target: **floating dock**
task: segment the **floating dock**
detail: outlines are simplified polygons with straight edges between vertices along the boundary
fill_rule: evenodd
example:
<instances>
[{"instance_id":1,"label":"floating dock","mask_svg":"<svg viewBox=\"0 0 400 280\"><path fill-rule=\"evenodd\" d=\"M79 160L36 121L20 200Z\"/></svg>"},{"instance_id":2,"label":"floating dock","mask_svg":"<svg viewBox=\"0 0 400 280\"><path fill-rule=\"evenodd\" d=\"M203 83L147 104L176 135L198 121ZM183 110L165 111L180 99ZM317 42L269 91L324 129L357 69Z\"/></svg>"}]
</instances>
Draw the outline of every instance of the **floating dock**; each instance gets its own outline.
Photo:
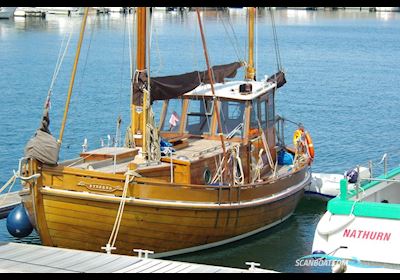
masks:
<instances>
[{"instance_id":1,"label":"floating dock","mask_svg":"<svg viewBox=\"0 0 400 280\"><path fill-rule=\"evenodd\" d=\"M6 218L10 211L12 210L21 203L21 200L19 194L18 196L18 191L14 192L11 192L7 194L1 194L0 197L0 219Z\"/></svg>"},{"instance_id":2,"label":"floating dock","mask_svg":"<svg viewBox=\"0 0 400 280\"><path fill-rule=\"evenodd\" d=\"M254 263L247 263L251 267L248 269L242 269L182 262L166 260L120 255L68 249L27 244L0 242L0 272L6 272L13 273L17 272L30 273L60 273L64 272L69 273L274 273L275 271L260 269L254 267Z\"/></svg>"}]
</instances>

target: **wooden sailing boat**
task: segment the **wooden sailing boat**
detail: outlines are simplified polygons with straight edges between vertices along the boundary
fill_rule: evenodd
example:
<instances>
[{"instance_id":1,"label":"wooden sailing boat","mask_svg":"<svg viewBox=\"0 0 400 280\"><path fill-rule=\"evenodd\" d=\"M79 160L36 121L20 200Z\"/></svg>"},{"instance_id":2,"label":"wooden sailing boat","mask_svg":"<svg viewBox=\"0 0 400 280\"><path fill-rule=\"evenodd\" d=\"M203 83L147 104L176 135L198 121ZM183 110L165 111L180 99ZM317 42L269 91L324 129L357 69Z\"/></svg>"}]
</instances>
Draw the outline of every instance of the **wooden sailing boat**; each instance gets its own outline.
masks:
<instances>
[{"instance_id":1,"label":"wooden sailing boat","mask_svg":"<svg viewBox=\"0 0 400 280\"><path fill-rule=\"evenodd\" d=\"M81 153L79 158L58 162L58 149L61 145L79 53L80 45L77 52L59 139L56 145L38 145L33 138L26 148L26 157L20 161L20 171L25 187L20 193L24 205L44 245L122 254L133 254L133 249L151 250L159 257L200 250L234 241L262 231L282 222L292 214L303 194L304 188L310 181L310 148L302 133L294 150L286 146L281 139L283 132L275 112L275 95L277 88L284 83L283 73L262 81L255 81L255 70L253 66L253 36L255 8L249 8L250 51L245 80L224 82L224 78L234 76L243 63L235 63L213 67L211 71L203 32L202 36L208 71L151 79L146 71L146 8L137 8L137 69L133 78L133 91L131 109L131 124L126 137L125 147L106 147ZM165 100L158 129L153 125L151 103L155 100ZM278 153L293 153L295 161L288 166L278 161ZM44 126L37 132L37 136L48 138L48 142L55 142L46 128L47 110L44 117ZM55 154L51 160L42 147L52 146L50 154ZM86 8L80 36L81 44L87 15ZM202 29L199 11L197 11L201 33Z\"/></svg>"}]
</instances>

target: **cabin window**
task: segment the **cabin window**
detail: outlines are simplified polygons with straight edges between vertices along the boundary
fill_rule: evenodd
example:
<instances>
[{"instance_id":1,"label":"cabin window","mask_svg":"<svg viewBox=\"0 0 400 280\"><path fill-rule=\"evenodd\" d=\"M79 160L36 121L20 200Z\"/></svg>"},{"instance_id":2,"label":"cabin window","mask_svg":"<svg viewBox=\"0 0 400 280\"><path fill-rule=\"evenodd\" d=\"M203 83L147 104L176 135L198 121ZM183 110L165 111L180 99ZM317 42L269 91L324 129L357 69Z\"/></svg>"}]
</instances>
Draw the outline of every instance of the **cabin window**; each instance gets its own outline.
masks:
<instances>
[{"instance_id":1,"label":"cabin window","mask_svg":"<svg viewBox=\"0 0 400 280\"><path fill-rule=\"evenodd\" d=\"M258 129L259 128L258 123L259 116L258 113L259 112L258 107L258 100L252 100L251 105L251 110L250 114L251 114L250 128L254 129Z\"/></svg>"},{"instance_id":2,"label":"cabin window","mask_svg":"<svg viewBox=\"0 0 400 280\"><path fill-rule=\"evenodd\" d=\"M253 100L251 101L250 120L250 125L249 136L251 137L259 134L259 127L258 123L259 117L259 103L258 98L257 100Z\"/></svg>"},{"instance_id":3,"label":"cabin window","mask_svg":"<svg viewBox=\"0 0 400 280\"><path fill-rule=\"evenodd\" d=\"M222 101L220 107L220 112L222 127L223 134L229 138L237 136L243 137L243 128L245 124L244 120L245 108L245 102L229 101ZM219 132L219 128L217 126L217 133Z\"/></svg>"},{"instance_id":4,"label":"cabin window","mask_svg":"<svg viewBox=\"0 0 400 280\"><path fill-rule=\"evenodd\" d=\"M201 135L204 133L209 133L212 119L213 105L212 100L208 99L190 99L188 107L187 118L186 131L191 134L197 135Z\"/></svg>"},{"instance_id":5,"label":"cabin window","mask_svg":"<svg viewBox=\"0 0 400 280\"><path fill-rule=\"evenodd\" d=\"M267 106L266 102L267 102L265 99L260 101L260 120L261 126L264 130L267 126Z\"/></svg>"},{"instance_id":6,"label":"cabin window","mask_svg":"<svg viewBox=\"0 0 400 280\"><path fill-rule=\"evenodd\" d=\"M180 119L182 115L183 100L181 99L172 99L168 101L167 111L162 128L162 131L167 131L178 132L179 130L181 120Z\"/></svg>"}]
</instances>

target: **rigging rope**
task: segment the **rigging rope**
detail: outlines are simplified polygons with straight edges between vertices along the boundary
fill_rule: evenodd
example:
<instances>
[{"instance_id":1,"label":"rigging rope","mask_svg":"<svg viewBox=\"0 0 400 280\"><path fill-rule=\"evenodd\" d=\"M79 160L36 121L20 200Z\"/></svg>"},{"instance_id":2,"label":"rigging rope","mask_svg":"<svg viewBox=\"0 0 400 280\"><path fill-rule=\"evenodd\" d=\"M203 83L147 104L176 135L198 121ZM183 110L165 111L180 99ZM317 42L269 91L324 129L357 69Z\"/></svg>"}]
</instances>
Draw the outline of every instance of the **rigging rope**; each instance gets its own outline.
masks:
<instances>
[{"instance_id":1,"label":"rigging rope","mask_svg":"<svg viewBox=\"0 0 400 280\"><path fill-rule=\"evenodd\" d=\"M157 32L157 28L154 26L153 28L153 23L152 23L150 32L151 32L150 36L151 40L153 39L152 32L154 32L154 37L155 41L156 51L157 57L159 61L159 65L156 71L153 72L154 77L155 76L162 72L163 68L164 67L162 58L159 46L158 36ZM150 45L152 42L152 41L151 42L150 40Z\"/></svg>"},{"instance_id":2,"label":"rigging rope","mask_svg":"<svg viewBox=\"0 0 400 280\"><path fill-rule=\"evenodd\" d=\"M238 49L238 47L232 39L228 31L224 22L224 18L220 16L220 10L219 12L217 8L217 19L218 17L221 21L225 30L225 33L230 41L234 49L236 56L239 61L244 61L244 59L240 57L240 53ZM229 12L228 15L228 20L230 16L229 17ZM235 38L237 37L235 36L234 36ZM234 33L234 30L233 31Z\"/></svg>"},{"instance_id":3,"label":"rigging rope","mask_svg":"<svg viewBox=\"0 0 400 280\"><path fill-rule=\"evenodd\" d=\"M229 14L228 15L228 22L230 27L232 31L233 36L235 40L237 46L239 50L239 53L243 53L241 54L245 55L245 53L242 48L236 35L236 33L234 29L234 27ZM241 60L242 61L246 61L246 60L243 56Z\"/></svg>"},{"instance_id":4,"label":"rigging rope","mask_svg":"<svg viewBox=\"0 0 400 280\"><path fill-rule=\"evenodd\" d=\"M207 51L211 74L212 76L212 78L215 84L215 77L213 69L213 63L211 61L211 57L209 53L208 52L209 51ZM204 22L203 26L203 30L204 38L206 33L207 35L206 28L206 21L205 21L202 19ZM198 75L199 79L200 83L201 82L200 75ZM205 48L207 50L207 48L206 46L203 46L203 50ZM205 8L203 8L203 11L202 15L204 12ZM211 81L210 82L211 84ZM210 89L211 91L211 88ZM218 98L217 99L218 101Z\"/></svg>"},{"instance_id":5,"label":"rigging rope","mask_svg":"<svg viewBox=\"0 0 400 280\"><path fill-rule=\"evenodd\" d=\"M87 64L89 56L91 44L93 37L94 32L94 28L96 25L97 24L92 24L94 27L91 28L91 29L88 46L85 58L85 62L83 67L82 70L82 75L79 80L76 87L76 94L74 95L78 96L80 93L81 89L81 85L83 81L85 75L86 69ZM88 25L90 25L89 23Z\"/></svg>"},{"instance_id":6,"label":"rigging rope","mask_svg":"<svg viewBox=\"0 0 400 280\"><path fill-rule=\"evenodd\" d=\"M133 102L133 75L134 71L133 68L135 64L135 57L133 53L133 51L135 43L135 28L130 29L132 28L131 27L128 20L128 26L129 44L130 66L130 104L134 103ZM132 128L131 130L132 123L130 123L126 130L125 139L125 147L133 148L137 145L135 145L135 141L133 137ZM132 26L135 26L135 13L132 14L132 19L133 23Z\"/></svg>"},{"instance_id":7,"label":"rigging rope","mask_svg":"<svg viewBox=\"0 0 400 280\"><path fill-rule=\"evenodd\" d=\"M63 52L62 51L65 39L67 34L65 34L61 43L61 44L57 60L56 65L51 82L48 92L48 94L45 103L45 108L49 108L50 106L50 101L53 90L54 85L57 78L64 59L68 49L72 35L73 28L71 27L70 33Z\"/></svg>"},{"instance_id":8,"label":"rigging rope","mask_svg":"<svg viewBox=\"0 0 400 280\"><path fill-rule=\"evenodd\" d=\"M146 125L147 132L146 135L146 139L148 155L149 161L159 161L161 158L161 152L160 141L158 133L158 129L155 128L154 115L152 108L151 106L148 113L149 117L148 119L149 121Z\"/></svg>"},{"instance_id":9,"label":"rigging rope","mask_svg":"<svg viewBox=\"0 0 400 280\"><path fill-rule=\"evenodd\" d=\"M51 84L50 89L52 88L52 84L55 79L54 77L55 77L57 70L62 54L63 51L62 51L64 44L64 42L67 36L67 33L65 33L61 42L61 43L57 59L55 68L53 73L52 80ZM70 30L70 34L72 33Z\"/></svg>"},{"instance_id":10,"label":"rigging rope","mask_svg":"<svg viewBox=\"0 0 400 280\"><path fill-rule=\"evenodd\" d=\"M116 131L116 137L115 144L116 147L120 145L121 139L120 133L121 135L120 125L122 120L121 116L122 106L122 101L123 81L124 66L125 48L126 28L127 21L125 16L124 18L123 41L122 44L122 55L120 67L120 88L118 96L118 111Z\"/></svg>"},{"instance_id":11,"label":"rigging rope","mask_svg":"<svg viewBox=\"0 0 400 280\"><path fill-rule=\"evenodd\" d=\"M132 103L133 94L132 96L133 89L133 84L134 70L135 60L135 56L133 52L135 48L135 28L132 28L131 33L132 33L130 41L130 69L131 87L131 95L130 93L131 99L131 105ZM132 26L135 26L136 19L135 15L137 14L135 12L132 16L132 20L133 22Z\"/></svg>"},{"instance_id":12,"label":"rigging rope","mask_svg":"<svg viewBox=\"0 0 400 280\"><path fill-rule=\"evenodd\" d=\"M61 53L65 38L67 34L64 35L60 48L59 53L57 60L55 69L53 75L51 83L49 90L49 92L52 92L54 85L55 81L57 77L63 61L68 49L70 41L72 37L73 30L72 27L71 28L68 39L66 43L64 51Z\"/></svg>"},{"instance_id":13,"label":"rigging rope","mask_svg":"<svg viewBox=\"0 0 400 280\"><path fill-rule=\"evenodd\" d=\"M259 69L258 66L258 32L257 15L257 7L255 7L254 17L255 33L255 65L255 69ZM254 79L256 80L257 75L256 71L255 74Z\"/></svg>"},{"instance_id":14,"label":"rigging rope","mask_svg":"<svg viewBox=\"0 0 400 280\"><path fill-rule=\"evenodd\" d=\"M277 36L276 27L273 10L271 9L269 9L271 17L271 23L273 35L274 45L275 53L276 57L276 61L278 69L279 70L283 70L282 66L280 53L278 40Z\"/></svg>"}]
</instances>

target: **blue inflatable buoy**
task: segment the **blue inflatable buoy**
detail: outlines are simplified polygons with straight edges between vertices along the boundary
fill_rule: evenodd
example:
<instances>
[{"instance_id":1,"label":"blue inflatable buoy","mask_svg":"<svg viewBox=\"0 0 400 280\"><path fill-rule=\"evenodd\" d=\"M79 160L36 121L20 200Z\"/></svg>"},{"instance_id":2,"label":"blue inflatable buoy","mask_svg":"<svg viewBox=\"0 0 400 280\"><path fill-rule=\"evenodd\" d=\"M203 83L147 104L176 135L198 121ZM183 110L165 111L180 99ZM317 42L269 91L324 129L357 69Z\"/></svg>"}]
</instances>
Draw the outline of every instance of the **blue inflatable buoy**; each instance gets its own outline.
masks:
<instances>
[{"instance_id":1,"label":"blue inflatable buoy","mask_svg":"<svg viewBox=\"0 0 400 280\"><path fill-rule=\"evenodd\" d=\"M312 254L315 255L326 255L326 253L324 251L320 250L315 250L317 251L313 251ZM323 259L325 258L318 257L314 257L312 258L316 260L319 259Z\"/></svg>"},{"instance_id":2,"label":"blue inflatable buoy","mask_svg":"<svg viewBox=\"0 0 400 280\"><path fill-rule=\"evenodd\" d=\"M20 204L20 205L13 209L9 214L7 218L6 224L8 232L13 236L18 238L22 238L27 236L31 234L33 230L33 227L30 221L27 213L26 210L22 204Z\"/></svg>"}]
</instances>

